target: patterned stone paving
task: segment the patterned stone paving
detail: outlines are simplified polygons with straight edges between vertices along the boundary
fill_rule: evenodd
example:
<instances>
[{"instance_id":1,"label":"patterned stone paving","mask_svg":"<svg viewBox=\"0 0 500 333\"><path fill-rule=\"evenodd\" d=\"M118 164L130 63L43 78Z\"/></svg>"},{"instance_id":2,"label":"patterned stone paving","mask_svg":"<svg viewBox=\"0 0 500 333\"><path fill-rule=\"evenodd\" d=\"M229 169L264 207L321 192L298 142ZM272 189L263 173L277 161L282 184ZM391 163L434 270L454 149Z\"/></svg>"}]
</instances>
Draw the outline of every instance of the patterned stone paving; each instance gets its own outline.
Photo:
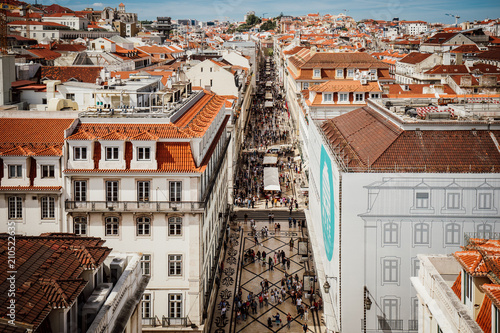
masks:
<instances>
[{"instance_id":1,"label":"patterned stone paving","mask_svg":"<svg viewBox=\"0 0 500 333\"><path fill-rule=\"evenodd\" d=\"M261 309L258 305L256 314L250 313L246 320L236 321L236 309L234 305L234 296L237 292L239 286L241 286L244 299L251 291L255 294L259 293L261 289L260 282L266 278L270 283L269 289L281 288L281 280L285 275L285 271L289 274L293 275L297 274L301 280L306 268L305 264L300 262L297 252L297 237L304 237L298 227L289 229L287 221L281 221L281 230L276 233L272 232L265 238L259 237L259 244L256 245L249 224L243 225L241 232L232 231L231 235L232 247L228 247L224 261L224 269L220 281L218 298L211 330L214 333L236 333L243 332L247 333L278 332L303 332L302 326L305 321L298 315L296 307L292 302L288 293L282 304L277 303L264 305ZM273 256L276 251L283 250L291 262L290 269L284 269L280 263L276 264L272 272L267 265L263 266L260 262L244 262L243 252L254 248L254 252L265 251L269 255ZM319 333L325 331L320 322L321 312L309 311L308 322L308 332L314 332ZM276 316L278 312L283 325L273 323L273 327L268 327L268 318ZM224 300L228 303L226 317L222 319L220 304ZM266 221L257 221L257 230L261 230L264 225L272 226ZM286 317L289 312L293 319L290 329L286 326ZM294 248L290 250L289 241L292 236L296 242ZM303 298L304 303L310 306L310 300Z\"/></svg>"}]
</instances>

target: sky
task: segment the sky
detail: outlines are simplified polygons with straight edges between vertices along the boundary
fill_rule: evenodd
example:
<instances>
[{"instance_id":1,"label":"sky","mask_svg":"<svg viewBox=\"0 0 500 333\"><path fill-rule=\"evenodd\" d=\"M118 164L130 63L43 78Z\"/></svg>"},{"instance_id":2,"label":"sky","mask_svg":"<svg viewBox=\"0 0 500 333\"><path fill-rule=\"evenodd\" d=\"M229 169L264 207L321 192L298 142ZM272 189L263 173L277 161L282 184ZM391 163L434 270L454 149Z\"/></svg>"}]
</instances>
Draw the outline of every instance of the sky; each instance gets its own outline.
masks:
<instances>
[{"instance_id":1,"label":"sky","mask_svg":"<svg viewBox=\"0 0 500 333\"><path fill-rule=\"evenodd\" d=\"M219 20L242 21L245 14L249 11L254 11L258 17L277 17L282 11L284 15L300 16L310 13L330 14L336 15L347 10L347 14L357 20L368 18L375 19L392 20L395 16L402 20L422 20L433 23L440 22L447 24L453 24L455 19L444 14L451 14L460 16L459 22L496 18L500 18L500 1L496 0L467 1L461 0L388 0L384 1L362 0L350 0L348 4L330 1L311 0L306 2L302 0L276 0L272 1L258 0L140 0L101 0L97 2L90 2L83 0L42 0L43 4L55 3L77 10L89 7L99 10L105 7L117 7L121 1L126 5L126 11L138 14L139 20L154 20L158 16L169 16L173 19L195 19L201 21Z\"/></svg>"}]
</instances>

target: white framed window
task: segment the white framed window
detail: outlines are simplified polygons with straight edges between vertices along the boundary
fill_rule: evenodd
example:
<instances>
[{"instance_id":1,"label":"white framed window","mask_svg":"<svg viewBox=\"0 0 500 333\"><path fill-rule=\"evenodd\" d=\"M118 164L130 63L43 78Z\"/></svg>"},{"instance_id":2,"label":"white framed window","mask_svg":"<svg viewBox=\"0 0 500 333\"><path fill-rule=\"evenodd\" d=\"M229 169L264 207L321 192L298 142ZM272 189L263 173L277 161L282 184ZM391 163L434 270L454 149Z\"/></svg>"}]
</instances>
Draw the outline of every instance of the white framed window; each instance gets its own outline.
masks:
<instances>
[{"instance_id":1,"label":"white framed window","mask_svg":"<svg viewBox=\"0 0 500 333\"><path fill-rule=\"evenodd\" d=\"M313 72L313 77L316 78L320 78L321 76L321 69L314 69Z\"/></svg>"},{"instance_id":2,"label":"white framed window","mask_svg":"<svg viewBox=\"0 0 500 333\"><path fill-rule=\"evenodd\" d=\"M341 103L349 102L349 98L348 93L338 93L338 102Z\"/></svg>"},{"instance_id":3,"label":"white framed window","mask_svg":"<svg viewBox=\"0 0 500 333\"><path fill-rule=\"evenodd\" d=\"M73 229L75 234L78 235L86 235L87 233L87 221L86 217L76 216L78 217L74 217L73 222Z\"/></svg>"},{"instance_id":4,"label":"white framed window","mask_svg":"<svg viewBox=\"0 0 500 333\"><path fill-rule=\"evenodd\" d=\"M140 161L147 161L151 160L150 153L150 147L138 147L137 150L137 159Z\"/></svg>"},{"instance_id":5,"label":"white framed window","mask_svg":"<svg viewBox=\"0 0 500 333\"><path fill-rule=\"evenodd\" d=\"M150 182L148 181L138 181L137 183L138 197L138 201L143 201L141 202L149 201L150 197Z\"/></svg>"},{"instance_id":6,"label":"white framed window","mask_svg":"<svg viewBox=\"0 0 500 333\"><path fill-rule=\"evenodd\" d=\"M356 102L360 102L364 101L364 93L355 93L355 100Z\"/></svg>"},{"instance_id":7,"label":"white framed window","mask_svg":"<svg viewBox=\"0 0 500 333\"><path fill-rule=\"evenodd\" d=\"M182 316L182 294L169 294L169 317L172 318L181 318Z\"/></svg>"},{"instance_id":8,"label":"white framed window","mask_svg":"<svg viewBox=\"0 0 500 333\"><path fill-rule=\"evenodd\" d=\"M389 223L385 223L383 227L383 240L384 244L398 244L398 236L399 232L397 223L391 222Z\"/></svg>"},{"instance_id":9,"label":"white framed window","mask_svg":"<svg viewBox=\"0 0 500 333\"><path fill-rule=\"evenodd\" d=\"M117 202L118 200L118 181L106 181L106 201L109 202Z\"/></svg>"},{"instance_id":10,"label":"white framed window","mask_svg":"<svg viewBox=\"0 0 500 333\"><path fill-rule=\"evenodd\" d=\"M182 201L182 182L178 181L171 181L169 182L170 188L170 201L178 201L178 202Z\"/></svg>"},{"instance_id":11,"label":"white framed window","mask_svg":"<svg viewBox=\"0 0 500 333\"><path fill-rule=\"evenodd\" d=\"M445 244L454 245L459 245L460 243L460 225L456 223L447 223L445 227Z\"/></svg>"},{"instance_id":12,"label":"white framed window","mask_svg":"<svg viewBox=\"0 0 500 333\"><path fill-rule=\"evenodd\" d=\"M464 292L467 299L470 301L472 300L473 288L473 280L472 276L467 273L468 272L463 271L463 276L465 276L465 288ZM464 298L464 302L465 304L465 300Z\"/></svg>"},{"instance_id":13,"label":"white framed window","mask_svg":"<svg viewBox=\"0 0 500 333\"><path fill-rule=\"evenodd\" d=\"M41 177L42 179L51 178L55 178L55 166L53 165L41 165Z\"/></svg>"},{"instance_id":14,"label":"white framed window","mask_svg":"<svg viewBox=\"0 0 500 333\"><path fill-rule=\"evenodd\" d=\"M425 223L416 223L414 229L414 244L417 245L425 245L429 244L429 224Z\"/></svg>"},{"instance_id":15,"label":"white framed window","mask_svg":"<svg viewBox=\"0 0 500 333\"><path fill-rule=\"evenodd\" d=\"M417 208L429 208L429 193L427 192L417 192L415 196L416 203L415 206Z\"/></svg>"},{"instance_id":16,"label":"white framed window","mask_svg":"<svg viewBox=\"0 0 500 333\"><path fill-rule=\"evenodd\" d=\"M170 217L168 220L169 236L181 236L182 234L182 218L180 217Z\"/></svg>"},{"instance_id":17,"label":"white framed window","mask_svg":"<svg viewBox=\"0 0 500 333\"><path fill-rule=\"evenodd\" d=\"M151 219L148 217L139 217L136 219L137 227L137 235L140 236L145 236L150 235L151 229Z\"/></svg>"},{"instance_id":18,"label":"white framed window","mask_svg":"<svg viewBox=\"0 0 500 333\"><path fill-rule=\"evenodd\" d=\"M142 297L142 318L152 318L152 305L151 294L147 293L144 293Z\"/></svg>"},{"instance_id":19,"label":"white framed window","mask_svg":"<svg viewBox=\"0 0 500 333\"><path fill-rule=\"evenodd\" d=\"M119 158L119 148L117 147L107 147L105 148L106 152L106 160L118 160Z\"/></svg>"},{"instance_id":20,"label":"white framed window","mask_svg":"<svg viewBox=\"0 0 500 333\"><path fill-rule=\"evenodd\" d=\"M413 258L412 261L412 276L416 277L417 275L418 277L420 266L420 260L417 258Z\"/></svg>"},{"instance_id":21,"label":"white framed window","mask_svg":"<svg viewBox=\"0 0 500 333\"><path fill-rule=\"evenodd\" d=\"M309 83L307 82L303 82L302 87L303 85L303 90L310 88L309 87Z\"/></svg>"},{"instance_id":22,"label":"white framed window","mask_svg":"<svg viewBox=\"0 0 500 333\"><path fill-rule=\"evenodd\" d=\"M168 263L169 271L168 275L171 276L178 276L182 275L182 255L179 255L175 254L173 255L169 255L168 258Z\"/></svg>"},{"instance_id":23,"label":"white framed window","mask_svg":"<svg viewBox=\"0 0 500 333\"><path fill-rule=\"evenodd\" d=\"M8 165L8 178L22 178L22 165L18 164L14 165Z\"/></svg>"},{"instance_id":24,"label":"white framed window","mask_svg":"<svg viewBox=\"0 0 500 333\"><path fill-rule=\"evenodd\" d=\"M460 193L447 193L446 204L447 209L460 209Z\"/></svg>"},{"instance_id":25,"label":"white framed window","mask_svg":"<svg viewBox=\"0 0 500 333\"><path fill-rule=\"evenodd\" d=\"M108 236L118 236L119 234L119 222L118 217L106 217L105 220L105 235Z\"/></svg>"},{"instance_id":26,"label":"white framed window","mask_svg":"<svg viewBox=\"0 0 500 333\"><path fill-rule=\"evenodd\" d=\"M12 196L8 198L8 213L9 219L22 219L23 207L23 197Z\"/></svg>"},{"instance_id":27,"label":"white framed window","mask_svg":"<svg viewBox=\"0 0 500 333\"><path fill-rule=\"evenodd\" d=\"M384 259L383 262L383 282L386 283L398 283L399 281L399 260L395 258L393 259Z\"/></svg>"},{"instance_id":28,"label":"white framed window","mask_svg":"<svg viewBox=\"0 0 500 333\"><path fill-rule=\"evenodd\" d=\"M333 94L331 93L324 93L322 94L323 98L323 102L327 103L331 103L333 100Z\"/></svg>"},{"instance_id":29,"label":"white framed window","mask_svg":"<svg viewBox=\"0 0 500 333\"><path fill-rule=\"evenodd\" d=\"M75 161L80 160L87 160L87 147L74 147L73 150L74 154L73 158Z\"/></svg>"},{"instance_id":30,"label":"white framed window","mask_svg":"<svg viewBox=\"0 0 500 333\"><path fill-rule=\"evenodd\" d=\"M492 194L490 193L479 193L478 196L478 209L492 209Z\"/></svg>"},{"instance_id":31,"label":"white framed window","mask_svg":"<svg viewBox=\"0 0 500 333\"><path fill-rule=\"evenodd\" d=\"M41 198L41 218L44 219L54 219L55 217L55 198L47 196L45 196Z\"/></svg>"},{"instance_id":32,"label":"white framed window","mask_svg":"<svg viewBox=\"0 0 500 333\"><path fill-rule=\"evenodd\" d=\"M344 70L342 69L337 69L336 72L336 77L344 77Z\"/></svg>"},{"instance_id":33,"label":"white framed window","mask_svg":"<svg viewBox=\"0 0 500 333\"><path fill-rule=\"evenodd\" d=\"M141 264L142 274L145 275L150 276L151 274L151 254L143 254L141 258Z\"/></svg>"},{"instance_id":34,"label":"white framed window","mask_svg":"<svg viewBox=\"0 0 500 333\"><path fill-rule=\"evenodd\" d=\"M77 201L87 201L87 195L86 197L87 189L87 181L83 180L75 180L74 183L74 200Z\"/></svg>"},{"instance_id":35,"label":"white framed window","mask_svg":"<svg viewBox=\"0 0 500 333\"><path fill-rule=\"evenodd\" d=\"M386 298L385 300L384 298L382 305L385 316L388 320L397 320L399 316L398 311L399 305L399 301L398 299L390 298Z\"/></svg>"},{"instance_id":36,"label":"white framed window","mask_svg":"<svg viewBox=\"0 0 500 333\"><path fill-rule=\"evenodd\" d=\"M349 78L354 77L354 69L347 69L347 77Z\"/></svg>"}]
</instances>

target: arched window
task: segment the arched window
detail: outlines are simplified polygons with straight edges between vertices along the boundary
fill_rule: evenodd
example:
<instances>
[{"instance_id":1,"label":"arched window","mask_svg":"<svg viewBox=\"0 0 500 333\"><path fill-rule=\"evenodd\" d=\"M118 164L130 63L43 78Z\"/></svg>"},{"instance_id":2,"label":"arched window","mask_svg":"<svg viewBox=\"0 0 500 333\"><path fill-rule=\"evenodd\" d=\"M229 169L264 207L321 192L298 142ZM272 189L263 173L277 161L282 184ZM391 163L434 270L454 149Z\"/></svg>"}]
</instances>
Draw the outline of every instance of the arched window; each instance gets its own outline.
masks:
<instances>
[{"instance_id":1,"label":"arched window","mask_svg":"<svg viewBox=\"0 0 500 333\"><path fill-rule=\"evenodd\" d=\"M477 227L477 238L479 238L490 239L492 236L492 226L488 224L482 223L484 224L479 224Z\"/></svg>"},{"instance_id":2,"label":"arched window","mask_svg":"<svg viewBox=\"0 0 500 333\"><path fill-rule=\"evenodd\" d=\"M105 235L108 236L118 236L119 234L119 222L118 217L106 217L105 220Z\"/></svg>"},{"instance_id":3,"label":"arched window","mask_svg":"<svg viewBox=\"0 0 500 333\"><path fill-rule=\"evenodd\" d=\"M459 245L460 243L460 225L456 223L450 223L446 225L445 230L445 243L448 244L452 244Z\"/></svg>"},{"instance_id":4,"label":"arched window","mask_svg":"<svg viewBox=\"0 0 500 333\"><path fill-rule=\"evenodd\" d=\"M415 223L414 234L414 244L420 245L429 244L429 225L426 223L417 223L416 225Z\"/></svg>"}]
</instances>

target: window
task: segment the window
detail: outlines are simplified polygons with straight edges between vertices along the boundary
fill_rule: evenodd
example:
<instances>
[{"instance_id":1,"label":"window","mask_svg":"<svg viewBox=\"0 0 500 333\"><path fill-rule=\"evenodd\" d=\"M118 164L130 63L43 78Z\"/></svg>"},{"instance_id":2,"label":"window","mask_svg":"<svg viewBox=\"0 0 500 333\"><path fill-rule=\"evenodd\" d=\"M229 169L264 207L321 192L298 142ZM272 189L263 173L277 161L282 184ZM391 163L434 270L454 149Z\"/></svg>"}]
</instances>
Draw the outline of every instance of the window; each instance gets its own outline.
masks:
<instances>
[{"instance_id":1,"label":"window","mask_svg":"<svg viewBox=\"0 0 500 333\"><path fill-rule=\"evenodd\" d=\"M114 202L118 201L118 181L106 181L106 201L109 202Z\"/></svg>"},{"instance_id":2,"label":"window","mask_svg":"<svg viewBox=\"0 0 500 333\"><path fill-rule=\"evenodd\" d=\"M140 161L150 160L150 148L148 147L138 147L137 150L137 159Z\"/></svg>"},{"instance_id":3,"label":"window","mask_svg":"<svg viewBox=\"0 0 500 333\"><path fill-rule=\"evenodd\" d=\"M338 102L348 102L348 93L338 93Z\"/></svg>"},{"instance_id":4,"label":"window","mask_svg":"<svg viewBox=\"0 0 500 333\"><path fill-rule=\"evenodd\" d=\"M180 217L170 217L168 221L169 229L169 236L181 236L182 234L182 218Z\"/></svg>"},{"instance_id":5,"label":"window","mask_svg":"<svg viewBox=\"0 0 500 333\"><path fill-rule=\"evenodd\" d=\"M137 235L140 236L150 235L151 220L147 217L138 217L136 221L137 221Z\"/></svg>"},{"instance_id":6,"label":"window","mask_svg":"<svg viewBox=\"0 0 500 333\"><path fill-rule=\"evenodd\" d=\"M384 259L383 262L383 282L386 283L397 283L398 281L398 273L399 263L397 259Z\"/></svg>"},{"instance_id":7,"label":"window","mask_svg":"<svg viewBox=\"0 0 500 333\"><path fill-rule=\"evenodd\" d=\"M51 197L42 197L41 200L41 218L44 219L54 219L55 217L55 198Z\"/></svg>"},{"instance_id":8,"label":"window","mask_svg":"<svg viewBox=\"0 0 500 333\"><path fill-rule=\"evenodd\" d=\"M478 196L478 209L492 209L491 201L492 197L491 193L479 193Z\"/></svg>"},{"instance_id":9,"label":"window","mask_svg":"<svg viewBox=\"0 0 500 333\"><path fill-rule=\"evenodd\" d=\"M9 165L8 168L8 174L9 178L22 178L22 165Z\"/></svg>"},{"instance_id":10,"label":"window","mask_svg":"<svg viewBox=\"0 0 500 333\"><path fill-rule=\"evenodd\" d=\"M203 72L203 67L201 67L200 70L200 72Z\"/></svg>"},{"instance_id":11,"label":"window","mask_svg":"<svg viewBox=\"0 0 500 333\"><path fill-rule=\"evenodd\" d=\"M152 318L151 303L151 294L143 294L142 299L142 318Z\"/></svg>"},{"instance_id":12,"label":"window","mask_svg":"<svg viewBox=\"0 0 500 333\"><path fill-rule=\"evenodd\" d=\"M332 97L332 93L323 93L323 102L332 102L333 98Z\"/></svg>"},{"instance_id":13,"label":"window","mask_svg":"<svg viewBox=\"0 0 500 333\"><path fill-rule=\"evenodd\" d=\"M463 271L462 273L465 278L465 284L464 282L465 288L465 298L466 298L470 301L472 300L473 286L472 276L467 273L468 272ZM465 304L465 300L464 298L464 302Z\"/></svg>"},{"instance_id":14,"label":"window","mask_svg":"<svg viewBox=\"0 0 500 333\"><path fill-rule=\"evenodd\" d=\"M171 181L170 184L170 201L181 201L182 182L175 181Z\"/></svg>"},{"instance_id":15,"label":"window","mask_svg":"<svg viewBox=\"0 0 500 333\"><path fill-rule=\"evenodd\" d=\"M210 85L212 88L213 81L214 80L210 79Z\"/></svg>"},{"instance_id":16,"label":"window","mask_svg":"<svg viewBox=\"0 0 500 333\"><path fill-rule=\"evenodd\" d=\"M170 255L168 256L169 270L169 276L180 276L182 273L182 255Z\"/></svg>"},{"instance_id":17,"label":"window","mask_svg":"<svg viewBox=\"0 0 500 333\"><path fill-rule=\"evenodd\" d=\"M138 186L138 201L143 201L141 202L148 201L149 201L150 183L149 181L139 181L137 182Z\"/></svg>"},{"instance_id":18,"label":"window","mask_svg":"<svg viewBox=\"0 0 500 333\"><path fill-rule=\"evenodd\" d=\"M372 99L376 99L380 98L380 94L378 93L372 93L371 96Z\"/></svg>"},{"instance_id":19,"label":"window","mask_svg":"<svg viewBox=\"0 0 500 333\"><path fill-rule=\"evenodd\" d=\"M8 213L9 219L22 219L22 211L23 201L22 197L9 197L8 202Z\"/></svg>"},{"instance_id":20,"label":"window","mask_svg":"<svg viewBox=\"0 0 500 333\"><path fill-rule=\"evenodd\" d=\"M86 187L87 182L78 180L79 181L74 181L74 200L77 201L85 201L87 200L86 193L87 185Z\"/></svg>"},{"instance_id":21,"label":"window","mask_svg":"<svg viewBox=\"0 0 500 333\"><path fill-rule=\"evenodd\" d=\"M55 166L53 165L41 165L41 177L42 179L49 178L55 178Z\"/></svg>"},{"instance_id":22,"label":"window","mask_svg":"<svg viewBox=\"0 0 500 333\"><path fill-rule=\"evenodd\" d=\"M339 77L343 77L343 71L344 73L343 69L337 69L336 72L336 76Z\"/></svg>"},{"instance_id":23,"label":"window","mask_svg":"<svg viewBox=\"0 0 500 333\"><path fill-rule=\"evenodd\" d=\"M169 294L169 317L172 318L181 318L182 316L182 295L180 294Z\"/></svg>"},{"instance_id":24,"label":"window","mask_svg":"<svg viewBox=\"0 0 500 333\"><path fill-rule=\"evenodd\" d=\"M66 99L69 99L73 101L75 100L75 94L68 93L67 95L66 93Z\"/></svg>"},{"instance_id":25,"label":"window","mask_svg":"<svg viewBox=\"0 0 500 333\"><path fill-rule=\"evenodd\" d=\"M347 72L347 77L353 77L354 75L354 69L348 69Z\"/></svg>"},{"instance_id":26,"label":"window","mask_svg":"<svg viewBox=\"0 0 500 333\"><path fill-rule=\"evenodd\" d=\"M105 220L105 235L108 236L118 236L119 234L119 222L117 217L106 217Z\"/></svg>"},{"instance_id":27,"label":"window","mask_svg":"<svg viewBox=\"0 0 500 333\"><path fill-rule=\"evenodd\" d=\"M412 276L416 277L417 275L418 277L420 266L420 260L417 258L413 258L412 265Z\"/></svg>"},{"instance_id":28,"label":"window","mask_svg":"<svg viewBox=\"0 0 500 333\"><path fill-rule=\"evenodd\" d=\"M479 224L477 227L477 238L483 238L488 239L492 238L492 226L488 224Z\"/></svg>"},{"instance_id":29,"label":"window","mask_svg":"<svg viewBox=\"0 0 500 333\"><path fill-rule=\"evenodd\" d=\"M429 225L425 223L417 223L416 225L415 223L414 234L414 244L418 245L422 245L429 244Z\"/></svg>"},{"instance_id":30,"label":"window","mask_svg":"<svg viewBox=\"0 0 500 333\"><path fill-rule=\"evenodd\" d=\"M149 254L143 254L141 258L141 264L142 274L145 275L149 276L151 273L151 255Z\"/></svg>"},{"instance_id":31,"label":"window","mask_svg":"<svg viewBox=\"0 0 500 333\"><path fill-rule=\"evenodd\" d=\"M210 68L210 72L213 72L213 68L211 66Z\"/></svg>"},{"instance_id":32,"label":"window","mask_svg":"<svg viewBox=\"0 0 500 333\"><path fill-rule=\"evenodd\" d=\"M456 223L450 223L446 225L445 230L445 242L446 244L455 245L459 245L460 243L460 225Z\"/></svg>"},{"instance_id":33,"label":"window","mask_svg":"<svg viewBox=\"0 0 500 333\"><path fill-rule=\"evenodd\" d=\"M74 160L87 160L87 148L85 147L74 147Z\"/></svg>"},{"instance_id":34,"label":"window","mask_svg":"<svg viewBox=\"0 0 500 333\"><path fill-rule=\"evenodd\" d=\"M74 233L77 235L86 235L87 233L87 222L86 217L74 217L73 221Z\"/></svg>"},{"instance_id":35,"label":"window","mask_svg":"<svg viewBox=\"0 0 500 333\"><path fill-rule=\"evenodd\" d=\"M383 309L385 316L388 320L394 320L398 319L398 300L396 299L384 299L383 302Z\"/></svg>"},{"instance_id":36,"label":"window","mask_svg":"<svg viewBox=\"0 0 500 333\"><path fill-rule=\"evenodd\" d=\"M118 160L118 151L119 151L118 147L106 147L106 160Z\"/></svg>"},{"instance_id":37,"label":"window","mask_svg":"<svg viewBox=\"0 0 500 333\"><path fill-rule=\"evenodd\" d=\"M314 69L313 73L313 77L318 78L322 77L321 76L321 70L319 69Z\"/></svg>"},{"instance_id":38,"label":"window","mask_svg":"<svg viewBox=\"0 0 500 333\"><path fill-rule=\"evenodd\" d=\"M364 101L364 93L355 93L355 100L356 102L360 102Z\"/></svg>"},{"instance_id":39,"label":"window","mask_svg":"<svg viewBox=\"0 0 500 333\"><path fill-rule=\"evenodd\" d=\"M384 224L383 231L383 236L384 244L398 244L398 225L395 223L390 222L392 223L388 223Z\"/></svg>"},{"instance_id":40,"label":"window","mask_svg":"<svg viewBox=\"0 0 500 333\"><path fill-rule=\"evenodd\" d=\"M447 209L460 209L460 193L448 193L447 196Z\"/></svg>"},{"instance_id":41,"label":"window","mask_svg":"<svg viewBox=\"0 0 500 333\"><path fill-rule=\"evenodd\" d=\"M304 82L303 84L303 88L304 90L309 88L309 83L308 82Z\"/></svg>"},{"instance_id":42,"label":"window","mask_svg":"<svg viewBox=\"0 0 500 333\"><path fill-rule=\"evenodd\" d=\"M428 208L429 206L429 193L425 192L418 192L420 193L416 193L416 208Z\"/></svg>"}]
</instances>

